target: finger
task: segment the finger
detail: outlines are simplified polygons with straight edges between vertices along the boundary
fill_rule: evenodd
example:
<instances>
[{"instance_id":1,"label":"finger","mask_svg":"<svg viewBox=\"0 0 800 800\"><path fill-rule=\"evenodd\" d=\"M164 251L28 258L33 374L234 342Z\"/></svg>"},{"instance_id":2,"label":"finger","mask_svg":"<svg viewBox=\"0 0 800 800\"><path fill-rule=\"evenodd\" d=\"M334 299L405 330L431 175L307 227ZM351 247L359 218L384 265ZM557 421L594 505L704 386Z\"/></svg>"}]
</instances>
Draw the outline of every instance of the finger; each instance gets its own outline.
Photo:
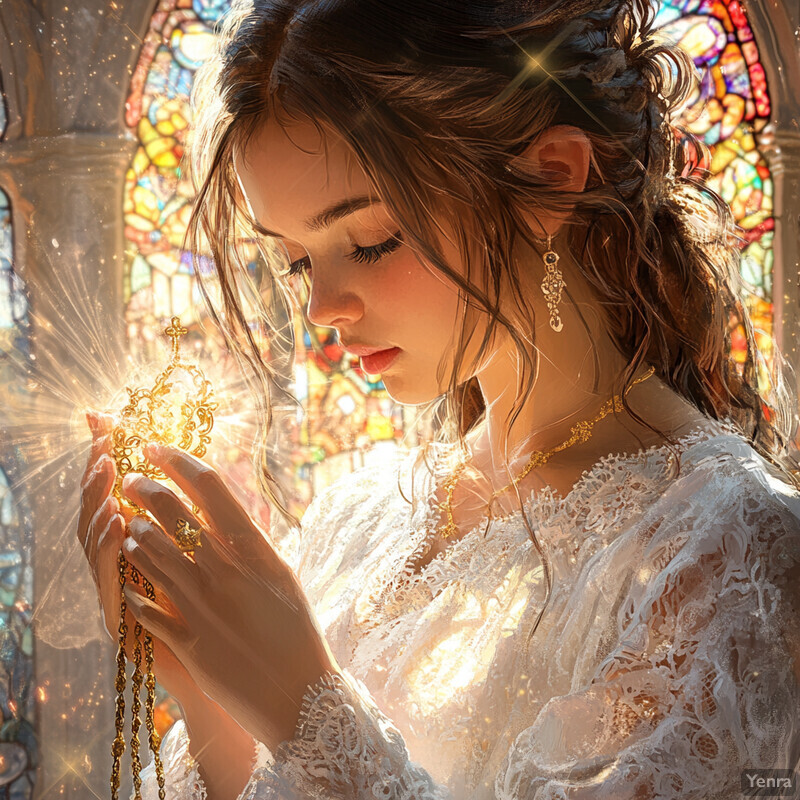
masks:
<instances>
[{"instance_id":1,"label":"finger","mask_svg":"<svg viewBox=\"0 0 800 800\"><path fill-rule=\"evenodd\" d=\"M113 640L117 640L118 636L121 594L120 590L118 557L125 534L124 521L121 515L117 513L109 516L108 520L96 539L95 550L96 554L92 572L97 588L106 630Z\"/></svg>"},{"instance_id":2,"label":"finger","mask_svg":"<svg viewBox=\"0 0 800 800\"><path fill-rule=\"evenodd\" d=\"M116 478L115 468L113 462L109 456L103 455L90 473L81 491L81 502L77 530L77 536L85 551L87 546L88 531L91 520L106 496L110 494Z\"/></svg>"},{"instance_id":3,"label":"finger","mask_svg":"<svg viewBox=\"0 0 800 800\"><path fill-rule=\"evenodd\" d=\"M113 496L108 495L94 514L90 522L84 546L86 557L93 569L97 568L98 548L101 540L107 529L112 516L119 513L119 503Z\"/></svg>"},{"instance_id":4,"label":"finger","mask_svg":"<svg viewBox=\"0 0 800 800\"><path fill-rule=\"evenodd\" d=\"M171 536L171 540L174 544L179 520L183 520L191 527L195 529L203 527L202 523L192 514L188 511L183 503L173 491L163 484L140 474L130 473L123 478L122 489L123 495L133 501L136 505L149 511L155 518L163 530ZM209 541L207 537L201 536L197 550L202 548L203 540ZM195 557L203 558L206 556L195 553Z\"/></svg>"},{"instance_id":5,"label":"finger","mask_svg":"<svg viewBox=\"0 0 800 800\"><path fill-rule=\"evenodd\" d=\"M268 541L233 495L218 472L208 465L180 449L148 444L145 450L151 462L176 484L198 508L208 522L212 533L222 540L223 544L233 547L235 553L244 558L252 557L263 558Z\"/></svg>"},{"instance_id":6,"label":"finger","mask_svg":"<svg viewBox=\"0 0 800 800\"><path fill-rule=\"evenodd\" d=\"M105 455L111 456L111 440L110 435L104 435L93 440L80 486L83 487L91 475L92 471L101 457Z\"/></svg>"},{"instance_id":7,"label":"finger","mask_svg":"<svg viewBox=\"0 0 800 800\"><path fill-rule=\"evenodd\" d=\"M95 438L111 431L113 427L114 419L111 415L92 409L86 409L85 414L86 420L92 434L93 438Z\"/></svg>"},{"instance_id":8,"label":"finger","mask_svg":"<svg viewBox=\"0 0 800 800\"><path fill-rule=\"evenodd\" d=\"M162 642L174 655L178 660L182 660L182 645L186 640L186 628L178 618L170 614L157 603L138 593L133 587L126 585L123 591L127 605L133 615L150 634Z\"/></svg>"},{"instance_id":9,"label":"finger","mask_svg":"<svg viewBox=\"0 0 800 800\"><path fill-rule=\"evenodd\" d=\"M138 515L127 525L127 537L123 540L122 551L126 559L156 587L173 600L179 610L187 607L186 599L194 590L196 567L192 564L166 535L160 527L142 515Z\"/></svg>"},{"instance_id":10,"label":"finger","mask_svg":"<svg viewBox=\"0 0 800 800\"><path fill-rule=\"evenodd\" d=\"M150 444L145 447L146 455L174 482L200 510L209 519L220 502L227 506L236 507L243 513L236 499L230 491L217 471L199 459L179 449Z\"/></svg>"},{"instance_id":11,"label":"finger","mask_svg":"<svg viewBox=\"0 0 800 800\"><path fill-rule=\"evenodd\" d=\"M114 420L112 416L94 411L86 411L86 420L92 434L92 443L84 476L84 480L94 465L99 456L103 453L111 453L112 434L114 425Z\"/></svg>"}]
</instances>

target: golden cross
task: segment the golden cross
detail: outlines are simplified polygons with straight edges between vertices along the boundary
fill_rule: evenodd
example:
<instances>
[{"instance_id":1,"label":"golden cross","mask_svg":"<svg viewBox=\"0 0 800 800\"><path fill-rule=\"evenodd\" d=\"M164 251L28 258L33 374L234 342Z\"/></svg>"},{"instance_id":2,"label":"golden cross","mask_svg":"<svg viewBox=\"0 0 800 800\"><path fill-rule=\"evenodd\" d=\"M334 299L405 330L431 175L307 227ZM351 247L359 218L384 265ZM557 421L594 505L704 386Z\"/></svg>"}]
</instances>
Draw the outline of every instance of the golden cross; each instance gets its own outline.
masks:
<instances>
[{"instance_id":1,"label":"golden cross","mask_svg":"<svg viewBox=\"0 0 800 800\"><path fill-rule=\"evenodd\" d=\"M175 316L171 318L171 325L164 331L166 335L172 339L172 357L173 361L178 361L179 342L180 338L188 333L188 329L182 326L181 325L179 317Z\"/></svg>"}]
</instances>

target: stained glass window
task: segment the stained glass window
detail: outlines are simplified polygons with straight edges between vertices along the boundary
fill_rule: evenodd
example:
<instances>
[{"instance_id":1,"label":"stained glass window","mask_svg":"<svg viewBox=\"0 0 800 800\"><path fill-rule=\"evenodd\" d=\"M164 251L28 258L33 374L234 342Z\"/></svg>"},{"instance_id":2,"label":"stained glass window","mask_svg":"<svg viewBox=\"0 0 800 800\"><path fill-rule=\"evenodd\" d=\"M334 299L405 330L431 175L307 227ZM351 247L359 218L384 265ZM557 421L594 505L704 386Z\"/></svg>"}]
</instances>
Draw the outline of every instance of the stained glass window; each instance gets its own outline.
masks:
<instances>
[{"instance_id":1,"label":"stained glass window","mask_svg":"<svg viewBox=\"0 0 800 800\"><path fill-rule=\"evenodd\" d=\"M8 448L0 448L0 716L0 796L12 800L29 800L33 795L37 757L37 747L34 726L36 697L34 693L33 667L32 607L33 587L30 561L32 521L21 495L13 491L9 475L14 456ZM2 393L16 390L20 357L28 354L28 306L23 285L13 268L13 238L11 209L7 195L0 188L0 411L4 406ZM0 141L5 133L6 119L5 99L0 89Z\"/></svg>"},{"instance_id":2,"label":"stained glass window","mask_svg":"<svg viewBox=\"0 0 800 800\"><path fill-rule=\"evenodd\" d=\"M11 380L11 365L21 357L28 353L28 304L23 283L13 268L13 240L11 208L7 194L0 187L0 372L4 384ZM3 98L0 93L0 141L2 141L6 123L6 112Z\"/></svg>"},{"instance_id":3,"label":"stained glass window","mask_svg":"<svg viewBox=\"0 0 800 800\"><path fill-rule=\"evenodd\" d=\"M191 329L203 307L194 276L190 255L180 250L193 198L190 183L181 172L180 161L190 117L189 96L195 72L209 54L213 38L213 26L229 4L213 0L172 0L161 3L151 22L131 84L126 110L126 122L136 133L140 143L126 178L125 203L127 258L124 289L131 346L134 353L147 351L163 323L176 313ZM293 378L297 396L305 411L291 433L294 483L293 511L300 514L318 486L370 459L379 459L385 451L396 447L404 432L403 410L390 399L381 382L370 381L359 369L357 359L350 359L331 339L328 329L305 328L298 320L296 369Z\"/></svg>"},{"instance_id":4,"label":"stained glass window","mask_svg":"<svg viewBox=\"0 0 800 800\"><path fill-rule=\"evenodd\" d=\"M761 150L761 138L770 119L771 103L761 57L744 9L738 0L666 0L661 7L656 23L667 37L678 42L692 57L702 76L700 85L684 111L680 123L708 144L711 152L708 183L730 206L737 223L743 230L741 269L747 288L746 303L753 319L759 346L768 361L772 351L772 281L774 220L773 213L773 182L769 166ZM734 357L741 363L746 355L742 330L733 330Z\"/></svg>"},{"instance_id":5,"label":"stained glass window","mask_svg":"<svg viewBox=\"0 0 800 800\"><path fill-rule=\"evenodd\" d=\"M31 599L33 595L32 570L29 558L32 546L30 514L25 513L24 504L13 494L10 479L0 466L0 711L2 718L0 725L0 796L16 800L29 800L33 795L37 750L33 724L35 719L35 701L44 699L45 688L38 689L39 697L34 696L32 617Z\"/></svg>"}]
</instances>

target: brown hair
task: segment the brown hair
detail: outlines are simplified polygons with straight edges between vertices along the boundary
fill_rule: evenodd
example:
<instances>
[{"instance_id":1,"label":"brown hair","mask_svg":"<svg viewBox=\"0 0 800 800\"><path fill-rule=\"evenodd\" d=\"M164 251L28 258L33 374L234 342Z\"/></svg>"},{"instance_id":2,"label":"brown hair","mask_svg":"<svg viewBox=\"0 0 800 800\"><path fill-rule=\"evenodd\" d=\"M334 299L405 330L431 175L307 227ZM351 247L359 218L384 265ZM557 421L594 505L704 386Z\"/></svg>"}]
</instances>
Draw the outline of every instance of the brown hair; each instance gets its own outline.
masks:
<instances>
[{"instance_id":1,"label":"brown hair","mask_svg":"<svg viewBox=\"0 0 800 800\"><path fill-rule=\"evenodd\" d=\"M524 368L518 392L519 406L536 378L528 343L533 327L533 306L522 290L513 251L522 239L535 246L523 215L537 209L558 210L575 204L567 232L560 240L594 291L617 347L629 362L617 385L622 394L640 365L648 361L661 379L712 419L731 418L758 451L779 462L796 431L795 401L777 359L771 387L761 386L753 327L742 303L736 230L729 207L702 182L703 144L672 126L670 114L687 99L696 78L690 57L675 46L658 40L652 30L656 7L648 0L568 0L555 2L414 0L398 3L369 0L258 0L235 4L223 23L216 52L195 83L196 118L191 167L198 191L189 231L194 250L208 243L220 281L223 303L221 319L233 346L260 380L265 426L270 424L269 388L276 386L274 367L261 361L237 297L247 277L236 257L235 239L249 224L237 196L232 154L267 118L304 120L342 135L409 243L428 264L448 275L469 302L491 316L483 347L499 324L516 342ZM590 137L594 156L585 192L566 196L550 186L547 177L513 169L512 161L545 129L556 124L576 125ZM482 410L475 383L457 385L468 333L462 329L449 390L441 402L442 436L459 437ZM447 264L437 244L437 220L457 230L466 276ZM291 294L278 274L286 259L274 249L270 254L272 295L291 305ZM748 351L740 373L732 359L730 331L739 324L744 328ZM518 309L500 308L499 298L516 291ZM263 484L274 501L275 486L265 467ZM511 317L530 320L530 330L522 335Z\"/></svg>"}]
</instances>

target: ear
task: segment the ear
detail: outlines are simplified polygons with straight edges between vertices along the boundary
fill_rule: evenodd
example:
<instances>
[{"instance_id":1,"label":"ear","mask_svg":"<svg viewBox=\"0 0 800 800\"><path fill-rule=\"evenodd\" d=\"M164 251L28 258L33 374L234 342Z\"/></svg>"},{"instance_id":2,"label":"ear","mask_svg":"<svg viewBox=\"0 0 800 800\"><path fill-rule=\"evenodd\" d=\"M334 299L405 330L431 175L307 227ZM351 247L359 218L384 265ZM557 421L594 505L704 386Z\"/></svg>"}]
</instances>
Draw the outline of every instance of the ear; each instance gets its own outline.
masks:
<instances>
[{"instance_id":1,"label":"ear","mask_svg":"<svg viewBox=\"0 0 800 800\"><path fill-rule=\"evenodd\" d=\"M509 165L510 169L537 175L565 192L582 192L586 186L592 151L591 142L584 131L574 126L558 125L545 129L523 152L512 160ZM527 215L534 236L541 238L556 234L566 220L571 215L574 203L562 210L548 212L541 209Z\"/></svg>"}]
</instances>

